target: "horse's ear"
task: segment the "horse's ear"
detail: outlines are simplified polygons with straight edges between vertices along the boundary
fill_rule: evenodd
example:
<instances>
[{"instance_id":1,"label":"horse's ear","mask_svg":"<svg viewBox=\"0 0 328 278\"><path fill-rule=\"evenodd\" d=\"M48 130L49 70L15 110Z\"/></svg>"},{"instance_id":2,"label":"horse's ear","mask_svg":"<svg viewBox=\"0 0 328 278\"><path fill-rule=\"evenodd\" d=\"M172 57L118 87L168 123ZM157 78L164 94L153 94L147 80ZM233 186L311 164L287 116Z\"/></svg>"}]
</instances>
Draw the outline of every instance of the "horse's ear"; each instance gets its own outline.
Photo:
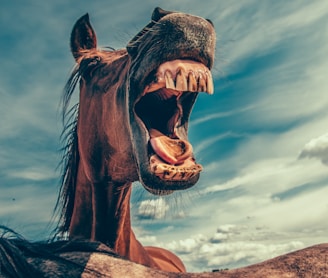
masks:
<instances>
[{"instance_id":1,"label":"horse's ear","mask_svg":"<svg viewBox=\"0 0 328 278\"><path fill-rule=\"evenodd\" d=\"M159 7L158 7L154 9L154 10L151 17L151 22L146 26L129 42L127 46L127 50L130 55L134 56L136 53L138 45L139 40L141 39L143 35L147 33L151 28L155 24L162 18L167 15L172 13L174 12L164 10Z\"/></svg>"},{"instance_id":2,"label":"horse's ear","mask_svg":"<svg viewBox=\"0 0 328 278\"><path fill-rule=\"evenodd\" d=\"M163 17L174 12L168 11L167 11L159 7L156 7L153 12L152 15L151 20L152 18L152 20L157 22L158 21Z\"/></svg>"},{"instance_id":3,"label":"horse's ear","mask_svg":"<svg viewBox=\"0 0 328 278\"><path fill-rule=\"evenodd\" d=\"M80 18L75 24L72 31L70 41L71 52L76 60L82 56L84 51L87 50L93 49L97 47L97 42L96 35L90 23L88 14L86 14Z\"/></svg>"}]
</instances>

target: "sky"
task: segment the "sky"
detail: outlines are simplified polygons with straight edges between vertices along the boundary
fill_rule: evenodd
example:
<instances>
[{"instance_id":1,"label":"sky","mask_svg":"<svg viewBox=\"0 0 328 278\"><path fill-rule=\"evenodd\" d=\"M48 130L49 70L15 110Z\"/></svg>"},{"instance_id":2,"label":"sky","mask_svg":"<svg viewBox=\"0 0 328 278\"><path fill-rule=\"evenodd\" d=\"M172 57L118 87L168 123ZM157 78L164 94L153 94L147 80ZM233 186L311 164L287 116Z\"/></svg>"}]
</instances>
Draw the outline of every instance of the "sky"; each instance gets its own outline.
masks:
<instances>
[{"instance_id":1,"label":"sky","mask_svg":"<svg viewBox=\"0 0 328 278\"><path fill-rule=\"evenodd\" d=\"M64 85L74 65L69 48L69 38L73 23L88 11L100 45L123 48L134 35L149 22L152 11L156 6L209 18L215 25L217 36L216 57L213 72L215 92L212 96L200 94L192 113L189 134L198 161L204 168L199 181L193 188L161 198L153 196L136 183L132 198L133 228L142 244L166 247L180 256L190 271L207 271L220 268L233 268L259 262L291 251L327 241L328 227L328 58L328 1L322 0L269 1L233 0L178 0L115 1L69 1L13 0L2 3L0 11L0 192L0 224L9 226L30 240L45 240L53 227L50 223L58 193L60 172L57 167L61 158L60 134L62 129L59 104Z\"/></svg>"}]
</instances>

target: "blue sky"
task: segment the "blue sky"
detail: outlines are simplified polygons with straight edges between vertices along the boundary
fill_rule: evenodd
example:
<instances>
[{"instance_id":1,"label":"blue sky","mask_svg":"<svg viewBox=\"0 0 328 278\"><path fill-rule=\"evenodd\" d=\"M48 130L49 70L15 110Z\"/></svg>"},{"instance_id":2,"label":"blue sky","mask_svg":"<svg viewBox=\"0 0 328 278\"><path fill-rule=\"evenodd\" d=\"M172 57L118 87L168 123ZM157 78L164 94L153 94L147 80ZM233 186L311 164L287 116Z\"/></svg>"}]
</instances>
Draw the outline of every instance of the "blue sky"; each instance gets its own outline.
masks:
<instances>
[{"instance_id":1,"label":"blue sky","mask_svg":"<svg viewBox=\"0 0 328 278\"><path fill-rule=\"evenodd\" d=\"M199 161L205 167L200 180L194 188L163 198L154 198L136 183L133 198L133 225L139 239L145 244L164 246L178 254L184 261L189 271L200 271L251 264L287 252L321 242L327 242L328 216L328 105L328 1L267 1L199 1L193 0L137 1L30 1L14 0L2 3L0 14L0 34L1 56L0 79L0 223L15 229L31 240L45 239L49 233L49 223L57 196L60 173L56 168L60 160L59 139L61 128L59 104L62 89L74 64L68 45L71 29L77 18L88 12L98 37L98 45L122 48L148 22L153 8L159 6L165 9L191 13L213 20L217 33L217 49L214 73L215 95L200 95L192 114L190 126L190 138Z\"/></svg>"}]
</instances>

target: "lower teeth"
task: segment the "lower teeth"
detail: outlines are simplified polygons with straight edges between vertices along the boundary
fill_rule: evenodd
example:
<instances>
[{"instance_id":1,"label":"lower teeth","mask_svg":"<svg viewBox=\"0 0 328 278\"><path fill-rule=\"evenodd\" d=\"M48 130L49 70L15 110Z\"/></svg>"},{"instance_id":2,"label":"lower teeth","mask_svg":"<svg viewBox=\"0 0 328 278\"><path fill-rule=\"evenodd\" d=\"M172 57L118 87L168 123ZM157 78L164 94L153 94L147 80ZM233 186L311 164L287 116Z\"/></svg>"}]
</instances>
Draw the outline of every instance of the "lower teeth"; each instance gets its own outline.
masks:
<instances>
[{"instance_id":1,"label":"lower teeth","mask_svg":"<svg viewBox=\"0 0 328 278\"><path fill-rule=\"evenodd\" d=\"M188 180L196 175L200 172L202 171L202 166L197 164L189 166L189 167L178 166L174 166L162 163L157 163L159 162L151 159L151 168L153 173L158 177L165 180L177 181L181 181Z\"/></svg>"}]
</instances>

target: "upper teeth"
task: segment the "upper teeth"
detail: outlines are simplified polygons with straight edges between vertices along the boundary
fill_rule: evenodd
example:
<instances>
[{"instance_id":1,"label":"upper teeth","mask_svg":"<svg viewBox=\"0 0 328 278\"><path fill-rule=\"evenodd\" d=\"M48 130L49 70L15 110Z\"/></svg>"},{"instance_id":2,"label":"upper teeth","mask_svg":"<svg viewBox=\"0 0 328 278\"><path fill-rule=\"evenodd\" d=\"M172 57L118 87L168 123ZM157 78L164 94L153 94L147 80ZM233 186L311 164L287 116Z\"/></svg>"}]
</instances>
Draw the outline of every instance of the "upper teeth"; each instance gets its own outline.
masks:
<instances>
[{"instance_id":1,"label":"upper teeth","mask_svg":"<svg viewBox=\"0 0 328 278\"><path fill-rule=\"evenodd\" d=\"M145 93L152 92L165 87L165 88L174 90L178 91L201 92L206 92L209 94L213 94L214 90L213 81L211 73L209 69L204 65L200 63L190 60L175 60L161 64L158 69L156 75L156 81L148 85L145 89Z\"/></svg>"}]
</instances>

